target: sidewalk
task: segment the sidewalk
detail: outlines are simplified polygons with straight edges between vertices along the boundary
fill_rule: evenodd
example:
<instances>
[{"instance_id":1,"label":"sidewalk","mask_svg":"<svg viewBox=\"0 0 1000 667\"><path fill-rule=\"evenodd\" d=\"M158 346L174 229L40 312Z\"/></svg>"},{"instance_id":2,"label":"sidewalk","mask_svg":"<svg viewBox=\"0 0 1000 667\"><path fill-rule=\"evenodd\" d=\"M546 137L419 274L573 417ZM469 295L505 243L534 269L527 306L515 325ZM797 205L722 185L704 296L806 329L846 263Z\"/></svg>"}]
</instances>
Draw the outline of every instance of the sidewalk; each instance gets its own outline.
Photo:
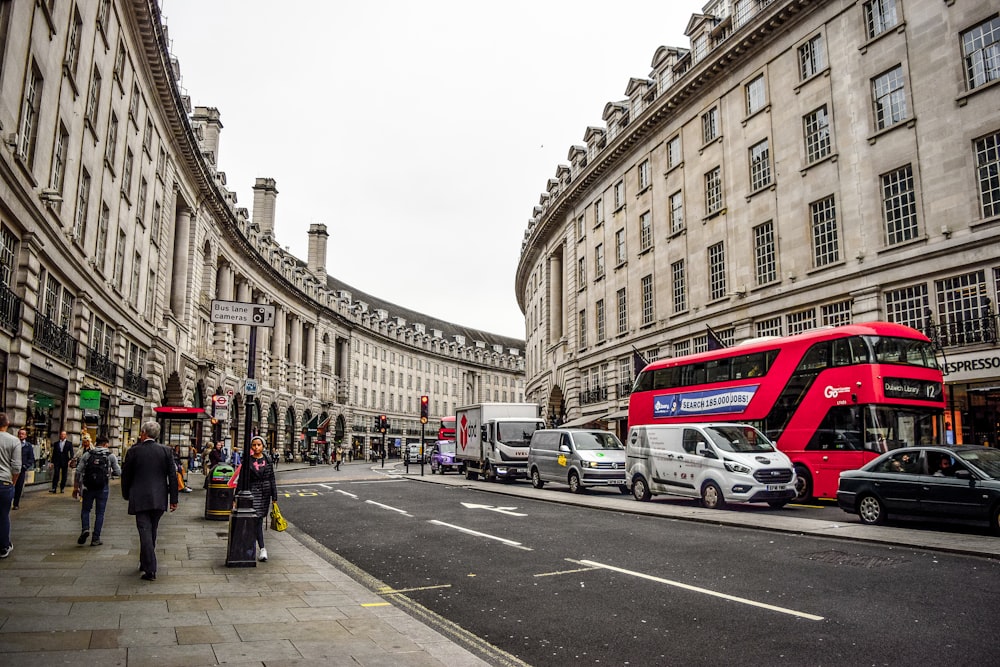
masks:
<instances>
[{"instance_id":1,"label":"sidewalk","mask_svg":"<svg viewBox=\"0 0 1000 667\"><path fill-rule=\"evenodd\" d=\"M371 580L367 588L333 564L340 560L305 535L298 536L293 525L285 533L265 532L269 561L250 568L226 568L228 521L204 520L205 490L180 495L178 511L164 515L159 527L157 581L142 581L138 569L138 535L116 479L112 485L100 547L78 546L80 505L69 493L52 495L41 484L26 490L19 510L11 512L13 553L0 563L0 655L8 655L2 662L23 667L63 664L180 667L207 665L309 665L476 666L489 664L393 603L373 592L380 584ZM300 464L278 465L278 483L284 472L304 467ZM204 478L192 473L190 482L198 488ZM461 635L460 628L443 628L445 632Z\"/></svg>"}]
</instances>

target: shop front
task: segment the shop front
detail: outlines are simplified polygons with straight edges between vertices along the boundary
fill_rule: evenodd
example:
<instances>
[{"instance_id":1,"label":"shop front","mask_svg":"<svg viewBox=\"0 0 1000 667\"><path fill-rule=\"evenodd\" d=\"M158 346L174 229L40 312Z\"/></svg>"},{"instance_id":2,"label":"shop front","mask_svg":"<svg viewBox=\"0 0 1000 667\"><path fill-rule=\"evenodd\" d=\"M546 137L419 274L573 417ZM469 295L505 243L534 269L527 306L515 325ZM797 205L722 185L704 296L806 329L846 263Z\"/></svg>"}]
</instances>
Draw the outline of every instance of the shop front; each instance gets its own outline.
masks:
<instances>
[{"instance_id":1,"label":"shop front","mask_svg":"<svg viewBox=\"0 0 1000 667\"><path fill-rule=\"evenodd\" d=\"M946 441L958 444L973 444L997 446L1000 439L1000 348L995 347L987 350L948 356L944 365L944 377L946 388L946 408L945 419Z\"/></svg>"}]
</instances>

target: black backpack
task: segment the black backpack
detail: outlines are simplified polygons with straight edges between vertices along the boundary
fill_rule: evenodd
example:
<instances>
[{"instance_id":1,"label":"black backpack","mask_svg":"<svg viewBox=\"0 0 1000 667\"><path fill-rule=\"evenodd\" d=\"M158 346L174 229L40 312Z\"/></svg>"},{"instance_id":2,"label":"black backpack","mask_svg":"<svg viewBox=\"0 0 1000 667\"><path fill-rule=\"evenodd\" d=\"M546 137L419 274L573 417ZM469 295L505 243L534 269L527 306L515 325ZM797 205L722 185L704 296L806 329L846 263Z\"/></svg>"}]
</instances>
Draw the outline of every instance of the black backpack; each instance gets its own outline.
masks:
<instances>
[{"instance_id":1,"label":"black backpack","mask_svg":"<svg viewBox=\"0 0 1000 667\"><path fill-rule=\"evenodd\" d=\"M90 451L83 474L83 485L85 489L93 491L98 491L103 489L107 485L109 478L109 455L107 451L100 451Z\"/></svg>"}]
</instances>

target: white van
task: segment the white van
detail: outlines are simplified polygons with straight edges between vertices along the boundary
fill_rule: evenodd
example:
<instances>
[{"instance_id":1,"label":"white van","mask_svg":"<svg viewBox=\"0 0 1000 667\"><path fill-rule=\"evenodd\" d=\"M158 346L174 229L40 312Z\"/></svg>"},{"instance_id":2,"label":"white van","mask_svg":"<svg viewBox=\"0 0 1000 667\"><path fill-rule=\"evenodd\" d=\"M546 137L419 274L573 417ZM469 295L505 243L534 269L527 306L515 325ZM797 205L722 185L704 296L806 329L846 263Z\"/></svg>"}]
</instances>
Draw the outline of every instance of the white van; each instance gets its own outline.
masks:
<instances>
[{"instance_id":1,"label":"white van","mask_svg":"<svg viewBox=\"0 0 1000 667\"><path fill-rule=\"evenodd\" d=\"M701 423L634 426L629 431L626 448L627 457L626 475L633 497L643 502L657 493L699 498L705 508L723 508L727 502L766 502L772 507L782 507L795 497L795 473L792 464L786 455L776 449L766 436L752 426L732 423Z\"/></svg>"},{"instance_id":2,"label":"white van","mask_svg":"<svg viewBox=\"0 0 1000 667\"><path fill-rule=\"evenodd\" d=\"M573 493L581 493L589 486L617 486L624 495L629 493L625 478L625 448L613 433L597 429L539 429L532 434L529 445L527 464L528 475L534 487L540 490L547 481L567 484Z\"/></svg>"}]
</instances>

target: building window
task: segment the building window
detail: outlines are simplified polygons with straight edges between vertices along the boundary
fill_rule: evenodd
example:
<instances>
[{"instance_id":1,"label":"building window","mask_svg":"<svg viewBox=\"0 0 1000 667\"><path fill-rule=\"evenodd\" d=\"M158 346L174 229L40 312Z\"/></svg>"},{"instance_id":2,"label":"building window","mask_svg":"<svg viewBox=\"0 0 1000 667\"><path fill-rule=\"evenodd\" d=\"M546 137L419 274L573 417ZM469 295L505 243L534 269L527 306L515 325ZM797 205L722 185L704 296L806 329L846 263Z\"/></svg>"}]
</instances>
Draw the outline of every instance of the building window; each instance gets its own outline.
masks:
<instances>
[{"instance_id":1,"label":"building window","mask_svg":"<svg viewBox=\"0 0 1000 667\"><path fill-rule=\"evenodd\" d=\"M596 302L596 315L595 319L596 339L598 343L603 342L605 339L606 334L605 329L605 307L604 300L601 299Z\"/></svg>"},{"instance_id":2,"label":"building window","mask_svg":"<svg viewBox=\"0 0 1000 667\"><path fill-rule=\"evenodd\" d=\"M966 72L966 81L969 91L1000 78L1000 17L995 17L962 34L962 42L963 54Z\"/></svg>"},{"instance_id":3,"label":"building window","mask_svg":"<svg viewBox=\"0 0 1000 667\"><path fill-rule=\"evenodd\" d=\"M64 125L60 122L59 135L55 145L51 178L51 187L61 193L63 190L66 168L67 155L69 140L69 133Z\"/></svg>"},{"instance_id":4,"label":"building window","mask_svg":"<svg viewBox=\"0 0 1000 667\"><path fill-rule=\"evenodd\" d=\"M155 300L155 289L156 275L154 271L150 269L148 276L145 299L145 317L151 321L153 318L154 312L153 312Z\"/></svg>"},{"instance_id":5,"label":"building window","mask_svg":"<svg viewBox=\"0 0 1000 667\"><path fill-rule=\"evenodd\" d=\"M126 52L124 40L120 39L119 38L113 70L113 78L119 84L120 88L124 79L124 72Z\"/></svg>"},{"instance_id":6,"label":"building window","mask_svg":"<svg viewBox=\"0 0 1000 667\"><path fill-rule=\"evenodd\" d=\"M584 216L581 215L577 218L576 223L576 233L577 241L584 239L586 235L585 226Z\"/></svg>"},{"instance_id":7,"label":"building window","mask_svg":"<svg viewBox=\"0 0 1000 667\"><path fill-rule=\"evenodd\" d=\"M151 150L153 131L152 121L147 113L147 115L145 127L142 144L143 149L147 156L151 157Z\"/></svg>"},{"instance_id":8,"label":"building window","mask_svg":"<svg viewBox=\"0 0 1000 667\"><path fill-rule=\"evenodd\" d=\"M829 127L829 120L826 105L803 117L803 122L807 162L811 164L828 156L831 151L831 147Z\"/></svg>"},{"instance_id":9,"label":"building window","mask_svg":"<svg viewBox=\"0 0 1000 667\"><path fill-rule=\"evenodd\" d=\"M162 146L158 148L158 153L156 167L156 174L162 181L164 178L165 167L166 161L166 153Z\"/></svg>"},{"instance_id":10,"label":"building window","mask_svg":"<svg viewBox=\"0 0 1000 667\"><path fill-rule=\"evenodd\" d=\"M773 317L755 323L755 333L757 337L774 336L782 336L782 319L779 317Z\"/></svg>"},{"instance_id":11,"label":"building window","mask_svg":"<svg viewBox=\"0 0 1000 667\"><path fill-rule=\"evenodd\" d=\"M902 68L899 65L871 80L876 129L881 130L907 119L908 115Z\"/></svg>"},{"instance_id":12,"label":"building window","mask_svg":"<svg viewBox=\"0 0 1000 667\"><path fill-rule=\"evenodd\" d=\"M840 326L847 325L852 323L851 310L851 302L848 300L838 302L824 305L820 307L821 315L821 326Z\"/></svg>"},{"instance_id":13,"label":"building window","mask_svg":"<svg viewBox=\"0 0 1000 667\"><path fill-rule=\"evenodd\" d=\"M1000 215L1000 132L979 139L975 142L975 146L978 184L983 217L988 218Z\"/></svg>"},{"instance_id":14,"label":"building window","mask_svg":"<svg viewBox=\"0 0 1000 667\"><path fill-rule=\"evenodd\" d=\"M130 306L134 309L138 309L138 302L140 282L142 257L140 253L136 252L134 256L132 277L132 281L130 287L130 293L129 300Z\"/></svg>"},{"instance_id":15,"label":"building window","mask_svg":"<svg viewBox=\"0 0 1000 667\"><path fill-rule=\"evenodd\" d=\"M140 178L140 184L137 197L136 216L136 221L139 226L145 227L145 222L144 215L146 206L148 186L147 182L145 178Z\"/></svg>"},{"instance_id":16,"label":"building window","mask_svg":"<svg viewBox=\"0 0 1000 667\"><path fill-rule=\"evenodd\" d=\"M39 107L42 94L43 77L33 61L31 68L31 72L28 78L22 105L18 152L18 155L30 168L33 164L38 129Z\"/></svg>"},{"instance_id":17,"label":"building window","mask_svg":"<svg viewBox=\"0 0 1000 667\"><path fill-rule=\"evenodd\" d=\"M925 324L925 317L929 310L928 292L926 284L918 284L908 287L887 291L885 297L886 314L888 321L922 330Z\"/></svg>"},{"instance_id":18,"label":"building window","mask_svg":"<svg viewBox=\"0 0 1000 667\"><path fill-rule=\"evenodd\" d=\"M709 247L707 251L709 268L709 291L710 299L718 299L723 298L726 294L725 260L724 247L724 243L720 242Z\"/></svg>"},{"instance_id":19,"label":"building window","mask_svg":"<svg viewBox=\"0 0 1000 667\"><path fill-rule=\"evenodd\" d=\"M614 206L616 211L623 207L625 204L625 192L624 181L620 180L615 184L613 188Z\"/></svg>"},{"instance_id":20,"label":"building window","mask_svg":"<svg viewBox=\"0 0 1000 667\"><path fill-rule=\"evenodd\" d=\"M101 76L96 66L95 66L92 74L85 113L85 121L93 128L97 127L99 103L102 81Z\"/></svg>"},{"instance_id":21,"label":"building window","mask_svg":"<svg viewBox=\"0 0 1000 667\"><path fill-rule=\"evenodd\" d=\"M682 192L678 191L669 197L670 216L671 226L671 234L682 231L684 227L683 202Z\"/></svg>"},{"instance_id":22,"label":"building window","mask_svg":"<svg viewBox=\"0 0 1000 667\"><path fill-rule=\"evenodd\" d=\"M986 342L985 334L995 335L992 308L983 271L976 271L941 280L935 281L935 286L940 324L945 327L951 344L966 344ZM989 327L982 326L985 322Z\"/></svg>"},{"instance_id":23,"label":"building window","mask_svg":"<svg viewBox=\"0 0 1000 667\"><path fill-rule=\"evenodd\" d=\"M757 226L753 228L755 273L757 286L777 281L776 248L774 234L774 226L772 220Z\"/></svg>"},{"instance_id":24,"label":"building window","mask_svg":"<svg viewBox=\"0 0 1000 667\"><path fill-rule=\"evenodd\" d=\"M107 246L110 216L110 208L106 203L102 202L95 253L96 255L96 265L98 270L103 274L105 267L105 260Z\"/></svg>"},{"instance_id":25,"label":"building window","mask_svg":"<svg viewBox=\"0 0 1000 667\"><path fill-rule=\"evenodd\" d=\"M102 32L107 36L110 17L110 8L111 0L100 0L97 17L97 24Z\"/></svg>"},{"instance_id":26,"label":"building window","mask_svg":"<svg viewBox=\"0 0 1000 667\"><path fill-rule=\"evenodd\" d=\"M673 287L672 292L673 310L675 314L687 311L685 265L684 260L679 260L671 264L671 271Z\"/></svg>"},{"instance_id":27,"label":"building window","mask_svg":"<svg viewBox=\"0 0 1000 667\"><path fill-rule=\"evenodd\" d=\"M822 35L816 35L799 47L798 51L800 70L800 79L805 80L815 75L826 68L825 55Z\"/></svg>"},{"instance_id":28,"label":"building window","mask_svg":"<svg viewBox=\"0 0 1000 667\"><path fill-rule=\"evenodd\" d=\"M79 61L83 24L82 19L77 8L74 7L73 16L73 22L67 44L67 53L64 63L70 76L75 78Z\"/></svg>"},{"instance_id":29,"label":"building window","mask_svg":"<svg viewBox=\"0 0 1000 667\"><path fill-rule=\"evenodd\" d=\"M119 229L118 239L117 240L113 278L113 284L118 293L122 293L125 255L126 235L124 230Z\"/></svg>"},{"instance_id":30,"label":"building window","mask_svg":"<svg viewBox=\"0 0 1000 667\"><path fill-rule=\"evenodd\" d=\"M628 315L626 289L623 287L618 290L616 294L617 299L618 327L618 333L623 334L627 332L628 328Z\"/></svg>"},{"instance_id":31,"label":"building window","mask_svg":"<svg viewBox=\"0 0 1000 667\"><path fill-rule=\"evenodd\" d=\"M577 279L579 288L583 290L586 286L586 257L582 257L578 259Z\"/></svg>"},{"instance_id":32,"label":"building window","mask_svg":"<svg viewBox=\"0 0 1000 667\"><path fill-rule=\"evenodd\" d=\"M815 312L813 308L812 308L788 314L786 317L788 335L793 335L805 332L816 327Z\"/></svg>"},{"instance_id":33,"label":"building window","mask_svg":"<svg viewBox=\"0 0 1000 667\"><path fill-rule=\"evenodd\" d=\"M119 122L116 114L112 111L110 116L107 143L105 155L106 162L114 173L116 147Z\"/></svg>"},{"instance_id":34,"label":"building window","mask_svg":"<svg viewBox=\"0 0 1000 667\"><path fill-rule=\"evenodd\" d=\"M887 242L890 246L916 238L918 234L913 177L911 164L883 175L881 179L883 208L886 226Z\"/></svg>"},{"instance_id":35,"label":"building window","mask_svg":"<svg viewBox=\"0 0 1000 667\"><path fill-rule=\"evenodd\" d=\"M749 152L750 174L750 179L751 191L756 191L768 186L771 184L772 173L769 158L769 143L768 138L750 147Z\"/></svg>"},{"instance_id":36,"label":"building window","mask_svg":"<svg viewBox=\"0 0 1000 667\"><path fill-rule=\"evenodd\" d=\"M703 144L706 144L716 139L718 135L718 112L717 108L713 108L702 115Z\"/></svg>"},{"instance_id":37,"label":"building window","mask_svg":"<svg viewBox=\"0 0 1000 667\"><path fill-rule=\"evenodd\" d=\"M655 318L654 303L653 280L652 274L642 277L641 282L642 316L642 325L652 324Z\"/></svg>"},{"instance_id":38,"label":"building window","mask_svg":"<svg viewBox=\"0 0 1000 667\"><path fill-rule=\"evenodd\" d=\"M154 201L152 211L150 231L150 240L155 245L159 245L160 219L162 214L161 205L158 201Z\"/></svg>"},{"instance_id":39,"label":"building window","mask_svg":"<svg viewBox=\"0 0 1000 667\"><path fill-rule=\"evenodd\" d=\"M867 34L869 39L876 37L897 24L896 0L870 0L864 3L864 10L867 29Z\"/></svg>"},{"instance_id":40,"label":"building window","mask_svg":"<svg viewBox=\"0 0 1000 667\"><path fill-rule=\"evenodd\" d=\"M587 346L587 327L586 310L580 310L578 314L578 347L582 349Z\"/></svg>"},{"instance_id":41,"label":"building window","mask_svg":"<svg viewBox=\"0 0 1000 667\"><path fill-rule=\"evenodd\" d=\"M747 84L745 88L746 98L746 110L748 116L753 114L763 109L766 104L766 100L765 79L762 73L756 77Z\"/></svg>"},{"instance_id":42,"label":"building window","mask_svg":"<svg viewBox=\"0 0 1000 667\"><path fill-rule=\"evenodd\" d=\"M814 266L821 267L830 264L839 260L839 244L834 197L831 196L810 205L811 213L811 223L814 257Z\"/></svg>"},{"instance_id":43,"label":"building window","mask_svg":"<svg viewBox=\"0 0 1000 667\"><path fill-rule=\"evenodd\" d=\"M616 266L620 266L626 262L626 244L625 229L619 229L615 234L616 262Z\"/></svg>"},{"instance_id":44,"label":"building window","mask_svg":"<svg viewBox=\"0 0 1000 667\"><path fill-rule=\"evenodd\" d=\"M638 179L640 191L647 189L651 185L650 170L650 164L649 160L645 160L638 166Z\"/></svg>"},{"instance_id":45,"label":"building window","mask_svg":"<svg viewBox=\"0 0 1000 667\"><path fill-rule=\"evenodd\" d=\"M648 250L652 247L652 241L653 237L652 230L652 219L650 211L647 211L640 215L639 221L640 231L639 237L640 239L640 252Z\"/></svg>"},{"instance_id":46,"label":"building window","mask_svg":"<svg viewBox=\"0 0 1000 667\"><path fill-rule=\"evenodd\" d=\"M129 119L136 128L138 128L138 118L140 103L140 90L137 82L133 82L132 92L130 101L129 112Z\"/></svg>"},{"instance_id":47,"label":"building window","mask_svg":"<svg viewBox=\"0 0 1000 667\"><path fill-rule=\"evenodd\" d=\"M9 288L12 287L12 278L14 274L16 253L17 239L5 226L0 229L0 286Z\"/></svg>"},{"instance_id":48,"label":"building window","mask_svg":"<svg viewBox=\"0 0 1000 667\"><path fill-rule=\"evenodd\" d=\"M671 169L679 165L682 159L681 152L680 136L678 135L670 139L667 143L666 154L667 152L667 168Z\"/></svg>"},{"instance_id":49,"label":"building window","mask_svg":"<svg viewBox=\"0 0 1000 667\"><path fill-rule=\"evenodd\" d=\"M598 244L595 249L595 280L604 276L605 270L604 255L603 244Z\"/></svg>"},{"instance_id":50,"label":"building window","mask_svg":"<svg viewBox=\"0 0 1000 667\"><path fill-rule=\"evenodd\" d=\"M603 201L599 199L594 202L595 227L603 223L605 218L603 205Z\"/></svg>"},{"instance_id":51,"label":"building window","mask_svg":"<svg viewBox=\"0 0 1000 667\"><path fill-rule=\"evenodd\" d=\"M723 205L723 197L721 179L721 167L716 167L704 175L705 191L706 217L715 213L722 209Z\"/></svg>"},{"instance_id":52,"label":"building window","mask_svg":"<svg viewBox=\"0 0 1000 667\"><path fill-rule=\"evenodd\" d=\"M74 218L73 235L73 241L80 242L83 240L85 232L88 213L89 201L89 197L91 186L91 177L86 169L81 169L80 181L79 182L76 214Z\"/></svg>"}]
</instances>

